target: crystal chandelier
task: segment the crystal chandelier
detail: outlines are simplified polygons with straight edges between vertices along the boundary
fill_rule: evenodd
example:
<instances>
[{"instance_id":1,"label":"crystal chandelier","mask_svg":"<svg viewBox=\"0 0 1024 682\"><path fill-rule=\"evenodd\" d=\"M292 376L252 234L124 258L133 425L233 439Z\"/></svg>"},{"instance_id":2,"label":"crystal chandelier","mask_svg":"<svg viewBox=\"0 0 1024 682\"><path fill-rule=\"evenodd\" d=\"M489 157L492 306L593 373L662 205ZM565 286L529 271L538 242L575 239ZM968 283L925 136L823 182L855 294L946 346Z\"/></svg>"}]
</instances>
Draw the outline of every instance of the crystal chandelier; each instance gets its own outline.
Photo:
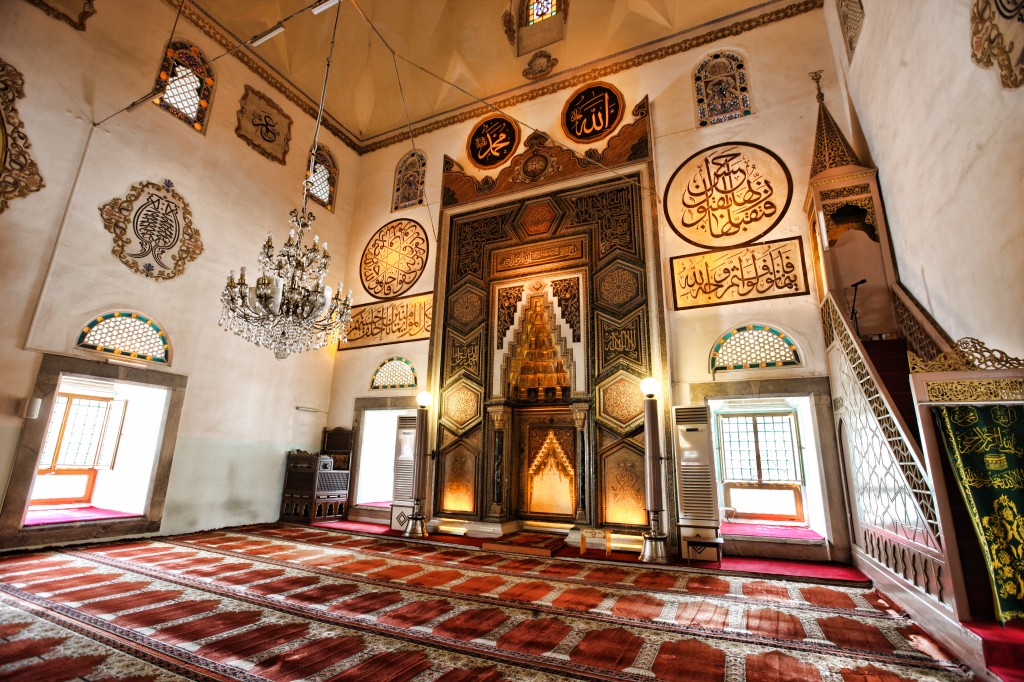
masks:
<instances>
[{"instance_id":1,"label":"crystal chandelier","mask_svg":"<svg viewBox=\"0 0 1024 682\"><path fill-rule=\"evenodd\" d=\"M326 242L321 247L318 236L313 236L311 245L304 244L303 240L311 230L314 214L306 211L315 165L315 154L324 107L326 89L340 10L335 17L334 30L328 53L307 178L304 183L302 209L292 209L290 223L292 228L282 248L275 254L272 238L269 232L258 257L258 264L262 273L253 287L246 280L246 269L242 266L237 282L233 270L221 295L223 307L219 325L250 342L273 351L277 359L283 359L292 353L321 348L338 340L347 343L347 327L351 320L351 291L341 299L342 284L332 295L331 287L323 285L331 259Z\"/></svg>"}]
</instances>

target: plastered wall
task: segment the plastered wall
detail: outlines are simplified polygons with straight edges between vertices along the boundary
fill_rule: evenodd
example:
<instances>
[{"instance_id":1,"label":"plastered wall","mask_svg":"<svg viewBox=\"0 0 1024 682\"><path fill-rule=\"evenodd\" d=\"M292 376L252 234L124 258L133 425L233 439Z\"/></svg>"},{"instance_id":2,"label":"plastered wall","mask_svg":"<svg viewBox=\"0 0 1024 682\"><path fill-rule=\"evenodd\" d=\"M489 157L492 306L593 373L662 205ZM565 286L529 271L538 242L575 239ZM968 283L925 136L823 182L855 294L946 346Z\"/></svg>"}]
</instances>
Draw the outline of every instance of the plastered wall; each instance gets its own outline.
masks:
<instances>
[{"instance_id":1,"label":"plastered wall","mask_svg":"<svg viewBox=\"0 0 1024 682\"><path fill-rule=\"evenodd\" d=\"M900 277L907 287L954 339L970 335L1018 357L1024 355L1024 318L1017 313L1024 276L1024 196L1024 159L1020 142L1024 137L1024 89L1010 90L1001 87L997 68L984 69L971 61L971 0L952 0L939 7L927 0L863 0L865 18L852 61L846 56L836 19L828 23L837 47L835 62L844 72L850 96L867 143L856 150L877 165ZM832 0L825 5L832 20Z\"/></svg>"},{"instance_id":2,"label":"plastered wall","mask_svg":"<svg viewBox=\"0 0 1024 682\"><path fill-rule=\"evenodd\" d=\"M5 303L0 308L0 370L4 378L0 416L0 484L5 484L22 425L15 405L32 391L41 351L71 355L82 324L96 313L119 308L142 311L167 331L174 351L171 371L189 378L161 532L175 532L276 519L287 449L317 447L325 415L294 410L297 404L327 409L334 351L307 352L283 361L219 328L220 296L228 271L244 266L255 272L257 252L269 230L278 246L287 235L288 212L300 204L306 152L312 141L314 121L230 56L213 63L218 82L205 136L148 102L95 128L89 141L91 125L150 91L176 14L166 4L144 0L125 0L100 8L83 33L49 17L28 3L11 1L0 4L0 56L24 74L26 96L16 103L47 187L13 203L0 217L0 279ZM162 182L167 177L187 200L205 251L174 281L152 281L130 271L111 253L112 237L104 228L98 208L139 181ZM285 167L260 156L235 135L236 115L245 84L267 93L293 118L292 139ZM316 232L340 254L354 195L349 173L343 173L335 215L313 205ZM210 60L224 51L183 19L174 34L195 43ZM320 140L331 148L343 169L352 169L358 160L354 152L322 130ZM331 269L331 280L344 279L345 260L339 257Z\"/></svg>"}]
</instances>

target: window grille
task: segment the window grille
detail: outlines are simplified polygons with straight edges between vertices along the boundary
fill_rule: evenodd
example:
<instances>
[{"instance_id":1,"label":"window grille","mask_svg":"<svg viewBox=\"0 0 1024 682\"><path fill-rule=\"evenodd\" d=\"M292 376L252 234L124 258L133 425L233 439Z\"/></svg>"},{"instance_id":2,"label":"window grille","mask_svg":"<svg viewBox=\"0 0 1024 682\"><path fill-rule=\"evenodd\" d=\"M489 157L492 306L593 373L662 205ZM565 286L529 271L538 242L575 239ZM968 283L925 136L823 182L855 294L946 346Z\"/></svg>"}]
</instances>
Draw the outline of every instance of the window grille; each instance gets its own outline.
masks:
<instances>
[{"instance_id":1,"label":"window grille","mask_svg":"<svg viewBox=\"0 0 1024 682\"><path fill-rule=\"evenodd\" d=\"M338 173L337 164L333 155L324 145L318 144L316 149L312 175L310 177L310 197L329 211L334 212Z\"/></svg>"},{"instance_id":2,"label":"window grille","mask_svg":"<svg viewBox=\"0 0 1024 682\"><path fill-rule=\"evenodd\" d=\"M424 153L418 150L414 150L403 156L396 167L392 211L424 204L425 194L425 180L426 158Z\"/></svg>"},{"instance_id":3,"label":"window grille","mask_svg":"<svg viewBox=\"0 0 1024 682\"><path fill-rule=\"evenodd\" d=\"M722 480L727 505L735 508L737 516L752 518L771 518L803 521L802 469L795 413L737 414L718 414L718 434L721 457Z\"/></svg>"},{"instance_id":4,"label":"window grille","mask_svg":"<svg viewBox=\"0 0 1024 682\"><path fill-rule=\"evenodd\" d=\"M156 101L159 106L190 125L198 131L205 133L207 120L215 86L215 79L212 69L199 49L185 41L177 40L169 44L162 63L156 85L163 93Z\"/></svg>"},{"instance_id":5,"label":"window grille","mask_svg":"<svg viewBox=\"0 0 1024 682\"><path fill-rule=\"evenodd\" d=\"M107 469L113 467L115 456L126 409L127 401L100 397L58 393L55 400L38 466L39 471L56 471L66 469Z\"/></svg>"},{"instance_id":6,"label":"window grille","mask_svg":"<svg viewBox=\"0 0 1024 682\"><path fill-rule=\"evenodd\" d=\"M77 347L125 357L163 364L170 364L170 345L166 334L154 321L139 313L116 311L101 315L89 321L83 328L76 343Z\"/></svg>"},{"instance_id":7,"label":"window grille","mask_svg":"<svg viewBox=\"0 0 1024 682\"><path fill-rule=\"evenodd\" d=\"M710 355L710 366L712 373L725 370L794 366L801 365L802 361L795 343L786 333L768 325L753 324L728 331L715 342Z\"/></svg>"},{"instance_id":8,"label":"window grille","mask_svg":"<svg viewBox=\"0 0 1024 682\"><path fill-rule=\"evenodd\" d=\"M837 7L849 59L853 57L864 19L864 8L861 0L838 0Z\"/></svg>"},{"instance_id":9,"label":"window grille","mask_svg":"<svg viewBox=\"0 0 1024 682\"><path fill-rule=\"evenodd\" d=\"M389 358L379 365L374 374L371 384L371 389L379 390L390 389L414 388L418 385L414 367L410 361L398 356Z\"/></svg>"},{"instance_id":10,"label":"window grille","mask_svg":"<svg viewBox=\"0 0 1024 682\"><path fill-rule=\"evenodd\" d=\"M705 126L745 116L751 115L749 85L744 62L740 56L732 53L721 52L712 55L704 60L696 69L694 75L697 109L700 126Z\"/></svg>"}]
</instances>

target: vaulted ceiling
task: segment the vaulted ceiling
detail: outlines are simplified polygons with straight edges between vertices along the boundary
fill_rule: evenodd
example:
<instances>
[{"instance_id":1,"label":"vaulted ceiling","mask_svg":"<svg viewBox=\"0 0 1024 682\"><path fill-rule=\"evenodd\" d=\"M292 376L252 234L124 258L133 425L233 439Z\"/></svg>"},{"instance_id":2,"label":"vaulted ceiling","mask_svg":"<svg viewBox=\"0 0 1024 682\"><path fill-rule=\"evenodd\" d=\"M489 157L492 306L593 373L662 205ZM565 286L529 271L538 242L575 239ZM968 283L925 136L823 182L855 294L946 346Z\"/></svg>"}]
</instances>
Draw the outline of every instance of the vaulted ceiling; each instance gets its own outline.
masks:
<instances>
[{"instance_id":1,"label":"vaulted ceiling","mask_svg":"<svg viewBox=\"0 0 1024 682\"><path fill-rule=\"evenodd\" d=\"M337 39L325 106L330 117L360 143L402 132L410 120L414 125L532 83L522 75L531 55L517 56L503 29L502 14L511 7L510 0L341 0ZM547 80L612 55L679 34L753 8L785 4L760 0L570 0L564 40L545 48L559 62ZM303 9L313 0L194 0L201 10L241 41L249 39L296 12L283 32L251 50L311 100L318 101L336 7L316 15ZM401 56L394 59L384 40Z\"/></svg>"}]
</instances>

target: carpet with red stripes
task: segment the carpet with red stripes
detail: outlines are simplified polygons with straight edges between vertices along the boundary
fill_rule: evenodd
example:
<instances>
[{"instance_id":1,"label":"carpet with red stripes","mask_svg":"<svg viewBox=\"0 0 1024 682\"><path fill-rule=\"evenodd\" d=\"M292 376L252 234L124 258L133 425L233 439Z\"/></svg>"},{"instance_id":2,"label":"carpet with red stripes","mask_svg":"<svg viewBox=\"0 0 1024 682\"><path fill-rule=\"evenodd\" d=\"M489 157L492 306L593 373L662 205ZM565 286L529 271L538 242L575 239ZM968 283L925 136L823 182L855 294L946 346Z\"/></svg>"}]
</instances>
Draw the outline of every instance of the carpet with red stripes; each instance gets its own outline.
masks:
<instances>
[{"instance_id":1,"label":"carpet with red stripes","mask_svg":"<svg viewBox=\"0 0 1024 682\"><path fill-rule=\"evenodd\" d=\"M186 535L0 557L0 679L33 681L72 680L141 682L179 679L496 682L502 680L842 680L846 682L967 679L971 675L930 637L874 590L715 574L706 570L628 565L563 558L524 557L428 541L415 541L288 525L263 525Z\"/></svg>"}]
</instances>

